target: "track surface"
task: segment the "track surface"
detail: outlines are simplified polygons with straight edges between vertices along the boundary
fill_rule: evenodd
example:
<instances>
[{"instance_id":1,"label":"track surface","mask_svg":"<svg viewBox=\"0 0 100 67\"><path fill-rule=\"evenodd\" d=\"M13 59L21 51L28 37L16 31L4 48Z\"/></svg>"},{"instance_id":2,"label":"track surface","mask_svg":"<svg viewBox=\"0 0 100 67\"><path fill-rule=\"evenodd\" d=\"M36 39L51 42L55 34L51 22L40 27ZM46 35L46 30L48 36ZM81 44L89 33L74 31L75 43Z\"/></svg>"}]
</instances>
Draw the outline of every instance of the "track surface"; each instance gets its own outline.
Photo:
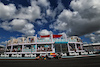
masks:
<instances>
[{"instance_id":1,"label":"track surface","mask_svg":"<svg viewBox=\"0 0 100 67\"><path fill-rule=\"evenodd\" d=\"M55 59L49 60L0 60L0 67L100 67L100 56L96 56L98 57L92 57L78 58L64 59L59 60Z\"/></svg>"}]
</instances>

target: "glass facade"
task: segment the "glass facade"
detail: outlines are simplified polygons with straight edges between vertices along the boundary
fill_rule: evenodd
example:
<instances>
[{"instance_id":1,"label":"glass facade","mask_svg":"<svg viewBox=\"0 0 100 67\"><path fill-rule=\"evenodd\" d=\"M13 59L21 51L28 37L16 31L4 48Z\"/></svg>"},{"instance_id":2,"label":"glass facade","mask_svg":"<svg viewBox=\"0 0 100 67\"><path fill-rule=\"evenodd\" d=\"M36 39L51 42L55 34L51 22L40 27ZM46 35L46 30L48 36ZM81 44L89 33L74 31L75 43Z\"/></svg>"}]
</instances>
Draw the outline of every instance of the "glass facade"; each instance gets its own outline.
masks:
<instances>
[{"instance_id":1,"label":"glass facade","mask_svg":"<svg viewBox=\"0 0 100 67\"><path fill-rule=\"evenodd\" d=\"M68 51L68 49L67 44L55 44L55 49L56 53L67 53Z\"/></svg>"},{"instance_id":2,"label":"glass facade","mask_svg":"<svg viewBox=\"0 0 100 67\"><path fill-rule=\"evenodd\" d=\"M11 48L11 46L8 46L6 50L6 52L10 52Z\"/></svg>"}]
</instances>

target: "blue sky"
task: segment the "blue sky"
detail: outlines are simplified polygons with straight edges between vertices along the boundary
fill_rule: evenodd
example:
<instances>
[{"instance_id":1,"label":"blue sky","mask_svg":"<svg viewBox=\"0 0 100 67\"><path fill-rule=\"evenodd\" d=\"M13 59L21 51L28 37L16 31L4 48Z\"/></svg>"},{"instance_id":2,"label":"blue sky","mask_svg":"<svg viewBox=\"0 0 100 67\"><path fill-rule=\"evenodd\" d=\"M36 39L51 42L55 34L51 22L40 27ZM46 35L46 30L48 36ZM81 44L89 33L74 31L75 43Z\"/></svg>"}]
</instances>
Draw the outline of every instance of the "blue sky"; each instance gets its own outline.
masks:
<instances>
[{"instance_id":1,"label":"blue sky","mask_svg":"<svg viewBox=\"0 0 100 67\"><path fill-rule=\"evenodd\" d=\"M38 36L41 35L47 35L52 33L55 34L61 34L65 33L69 36L77 35L82 38L82 41L85 42L89 43L96 42L100 42L100 7L99 9L100 5L99 4L100 0L65 0L0 0L0 44L5 44L7 41L8 40L12 38L15 38L23 36L27 36L34 35L38 34Z\"/></svg>"}]
</instances>

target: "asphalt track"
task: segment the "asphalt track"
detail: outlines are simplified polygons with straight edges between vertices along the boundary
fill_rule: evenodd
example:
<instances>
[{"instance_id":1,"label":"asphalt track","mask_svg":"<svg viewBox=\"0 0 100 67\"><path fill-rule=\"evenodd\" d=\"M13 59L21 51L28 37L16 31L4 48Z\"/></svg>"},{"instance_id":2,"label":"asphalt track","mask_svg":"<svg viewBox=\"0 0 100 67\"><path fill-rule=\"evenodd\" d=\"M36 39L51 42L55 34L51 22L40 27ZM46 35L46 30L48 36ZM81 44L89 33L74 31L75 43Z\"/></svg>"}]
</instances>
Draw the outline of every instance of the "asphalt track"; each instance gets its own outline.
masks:
<instances>
[{"instance_id":1,"label":"asphalt track","mask_svg":"<svg viewBox=\"0 0 100 67\"><path fill-rule=\"evenodd\" d=\"M60 60L56 59L48 60L0 60L0 67L100 67L100 56L96 56L98 57L92 57L78 58L62 59Z\"/></svg>"}]
</instances>

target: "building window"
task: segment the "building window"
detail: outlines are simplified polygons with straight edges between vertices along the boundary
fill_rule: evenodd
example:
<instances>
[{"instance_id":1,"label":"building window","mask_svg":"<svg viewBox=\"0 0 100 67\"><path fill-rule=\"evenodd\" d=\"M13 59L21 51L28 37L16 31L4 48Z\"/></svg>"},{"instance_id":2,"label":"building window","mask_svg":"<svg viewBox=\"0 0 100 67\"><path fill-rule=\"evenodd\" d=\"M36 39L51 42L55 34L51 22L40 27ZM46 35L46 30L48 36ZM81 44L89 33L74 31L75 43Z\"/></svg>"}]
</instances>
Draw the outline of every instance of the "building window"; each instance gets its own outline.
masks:
<instances>
[{"instance_id":1,"label":"building window","mask_svg":"<svg viewBox=\"0 0 100 67\"><path fill-rule=\"evenodd\" d=\"M6 52L10 52L11 48L11 46L8 46L6 50Z\"/></svg>"},{"instance_id":2,"label":"building window","mask_svg":"<svg viewBox=\"0 0 100 67\"><path fill-rule=\"evenodd\" d=\"M69 47L70 51L76 51L75 46L75 44L73 43L69 43Z\"/></svg>"}]
</instances>

